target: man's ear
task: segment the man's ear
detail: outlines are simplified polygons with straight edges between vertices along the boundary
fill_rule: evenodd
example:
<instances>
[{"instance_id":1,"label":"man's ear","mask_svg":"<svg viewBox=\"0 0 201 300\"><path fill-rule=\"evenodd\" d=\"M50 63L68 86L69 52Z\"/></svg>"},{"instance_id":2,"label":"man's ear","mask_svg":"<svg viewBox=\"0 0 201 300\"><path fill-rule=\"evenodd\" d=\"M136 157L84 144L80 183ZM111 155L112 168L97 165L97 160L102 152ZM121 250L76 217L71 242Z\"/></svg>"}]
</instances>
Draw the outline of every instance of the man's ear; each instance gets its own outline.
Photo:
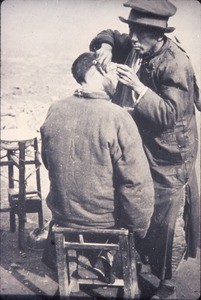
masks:
<instances>
[{"instance_id":1,"label":"man's ear","mask_svg":"<svg viewBox=\"0 0 201 300\"><path fill-rule=\"evenodd\" d=\"M95 66L91 66L89 70L86 72L85 77L85 81L86 83L93 79L96 74L97 71L98 73L98 71Z\"/></svg>"}]
</instances>

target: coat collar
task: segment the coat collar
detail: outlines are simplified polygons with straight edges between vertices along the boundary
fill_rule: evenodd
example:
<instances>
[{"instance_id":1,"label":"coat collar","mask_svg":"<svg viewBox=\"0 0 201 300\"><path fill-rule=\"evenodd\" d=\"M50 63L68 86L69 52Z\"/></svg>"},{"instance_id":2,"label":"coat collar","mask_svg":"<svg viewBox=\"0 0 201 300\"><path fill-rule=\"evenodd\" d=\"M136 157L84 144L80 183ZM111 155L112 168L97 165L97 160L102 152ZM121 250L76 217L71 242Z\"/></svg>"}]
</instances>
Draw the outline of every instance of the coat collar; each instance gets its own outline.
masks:
<instances>
[{"instance_id":1,"label":"coat collar","mask_svg":"<svg viewBox=\"0 0 201 300\"><path fill-rule=\"evenodd\" d=\"M104 99L109 101L110 99L110 97L103 91L96 91L84 89L80 88L82 89L79 89L75 90L74 95L74 96L82 98L93 99Z\"/></svg>"}]
</instances>

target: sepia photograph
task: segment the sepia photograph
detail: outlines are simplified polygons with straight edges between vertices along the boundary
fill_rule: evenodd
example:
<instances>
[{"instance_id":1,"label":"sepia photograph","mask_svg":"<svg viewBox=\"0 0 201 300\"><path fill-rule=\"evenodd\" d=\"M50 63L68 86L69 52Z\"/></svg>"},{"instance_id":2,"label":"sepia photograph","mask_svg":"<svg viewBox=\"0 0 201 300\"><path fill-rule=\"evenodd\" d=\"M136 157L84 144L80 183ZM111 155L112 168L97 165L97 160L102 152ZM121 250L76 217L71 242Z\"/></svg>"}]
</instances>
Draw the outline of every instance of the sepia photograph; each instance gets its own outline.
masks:
<instances>
[{"instance_id":1,"label":"sepia photograph","mask_svg":"<svg viewBox=\"0 0 201 300\"><path fill-rule=\"evenodd\" d=\"M201 245L200 234L200 164L201 60L201 3L197 0L3 0L1 4L1 98L0 171L1 189L0 214L0 298L11 300L82 299L197 300L200 296L200 249Z\"/></svg>"}]
</instances>

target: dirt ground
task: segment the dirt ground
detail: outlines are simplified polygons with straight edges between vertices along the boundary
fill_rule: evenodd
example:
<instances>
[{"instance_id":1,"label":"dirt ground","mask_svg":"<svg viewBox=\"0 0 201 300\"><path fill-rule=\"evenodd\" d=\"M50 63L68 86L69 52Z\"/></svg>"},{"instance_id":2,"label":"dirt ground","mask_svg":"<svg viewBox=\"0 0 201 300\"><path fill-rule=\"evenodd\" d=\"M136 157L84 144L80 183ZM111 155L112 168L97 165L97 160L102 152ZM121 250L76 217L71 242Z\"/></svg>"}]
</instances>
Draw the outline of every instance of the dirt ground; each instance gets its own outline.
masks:
<instances>
[{"instance_id":1,"label":"dirt ground","mask_svg":"<svg viewBox=\"0 0 201 300\"><path fill-rule=\"evenodd\" d=\"M6 130L18 128L24 132L31 132L40 139L39 129L43 122L50 104L73 93L77 86L70 73L71 62L83 51L87 51L89 42L96 33L105 28L119 29L121 32L125 32L127 28L117 20L119 15L127 17L129 11L122 6L123 0L42 0L38 1L32 0L23 1L5 0L1 7L1 95L2 99L1 108L1 134ZM9 214L5 212L1 214L0 225L1 254L0 266L0 294L2 299L16 299L17 295L21 299L43 299L54 295L57 288L56 278L52 272L45 266L41 262L42 251L34 251L27 248L25 252L19 252L17 232L11 233L9 229ZM200 26L200 8L198 1L188 0L174 0L178 7L178 18L174 17L171 25L178 28L176 33L180 38L192 61L199 79L200 77L200 36L199 32ZM177 300L184 299L191 300L198 299L200 294L200 250L199 248L197 258L182 262L178 271L177 284ZM44 220L48 221L50 217L50 212L46 205L45 200L49 187L47 172L42 165L41 170L41 181L42 187ZM1 208L8 207L7 190L7 170L4 166L1 170ZM107 289L96 289L92 295L86 291L80 294L80 298L90 297L96 299L104 295L108 299L112 293ZM29 214L26 225L27 236L38 226L35 214ZM197 174L200 175L200 163L197 162ZM149 279L155 286L158 281L154 278ZM33 175L28 183L33 184ZM1 157L6 153L2 150Z\"/></svg>"}]
</instances>

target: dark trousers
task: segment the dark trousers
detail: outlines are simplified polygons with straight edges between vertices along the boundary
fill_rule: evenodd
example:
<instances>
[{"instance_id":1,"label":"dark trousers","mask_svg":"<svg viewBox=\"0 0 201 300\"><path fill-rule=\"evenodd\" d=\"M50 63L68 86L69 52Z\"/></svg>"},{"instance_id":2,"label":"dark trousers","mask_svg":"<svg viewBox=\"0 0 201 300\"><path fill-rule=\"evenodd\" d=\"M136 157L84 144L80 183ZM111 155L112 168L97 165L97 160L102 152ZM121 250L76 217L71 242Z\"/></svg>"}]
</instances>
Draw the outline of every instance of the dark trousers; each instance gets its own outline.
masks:
<instances>
[{"instance_id":1,"label":"dark trousers","mask_svg":"<svg viewBox=\"0 0 201 300\"><path fill-rule=\"evenodd\" d=\"M136 241L136 246L141 253L148 256L152 273L161 280L168 279L172 279L173 271L175 271L175 267L173 268L176 259L178 265L183 253L177 254L181 256L175 258L174 251L177 247L178 239L174 239L178 233L174 230L179 230L184 231L185 247L182 239L181 243L183 248L186 247L185 260L189 257L196 257L196 252L198 243L199 231L199 199L196 178L195 174L192 175L186 186L170 188L160 187L155 188L155 207L148 232L144 240ZM181 219L181 210L183 213L181 227L175 226L179 218Z\"/></svg>"}]
</instances>

